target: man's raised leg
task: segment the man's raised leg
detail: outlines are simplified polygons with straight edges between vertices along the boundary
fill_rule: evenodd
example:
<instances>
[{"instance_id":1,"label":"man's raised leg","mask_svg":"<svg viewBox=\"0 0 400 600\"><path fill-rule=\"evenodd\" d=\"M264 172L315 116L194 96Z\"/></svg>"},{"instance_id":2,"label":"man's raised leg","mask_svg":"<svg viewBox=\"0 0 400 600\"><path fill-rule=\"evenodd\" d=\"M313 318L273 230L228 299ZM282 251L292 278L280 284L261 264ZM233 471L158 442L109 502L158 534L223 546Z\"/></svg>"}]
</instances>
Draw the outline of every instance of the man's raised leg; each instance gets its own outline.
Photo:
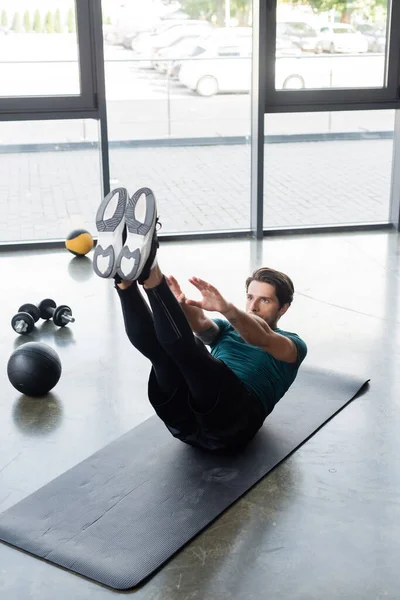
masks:
<instances>
[{"instance_id":1,"label":"man's raised leg","mask_svg":"<svg viewBox=\"0 0 400 600\"><path fill-rule=\"evenodd\" d=\"M149 276L144 282L144 289L149 299L153 315L155 330L158 340L166 352L179 368L189 388L191 397L191 405L196 411L205 413L213 409L217 401L223 373L225 370L223 364L211 355L204 344L194 335L186 316L171 290L157 262L156 262L150 272Z\"/></svg>"},{"instance_id":2,"label":"man's raised leg","mask_svg":"<svg viewBox=\"0 0 400 600\"><path fill-rule=\"evenodd\" d=\"M155 411L173 435L183 441L195 434L198 428L198 424L188 403L188 388L180 370L161 345L156 335L152 313L139 290L136 282L121 281L116 287L121 303L126 332L133 346L153 363L148 384L148 393L149 399Z\"/></svg>"},{"instance_id":3,"label":"man's raised leg","mask_svg":"<svg viewBox=\"0 0 400 600\"><path fill-rule=\"evenodd\" d=\"M178 386L182 384L182 378L176 366L162 347L156 335L152 313L138 288L136 281L127 281L123 280L116 284L116 288L120 299L125 328L128 337L133 346L142 354L149 359L153 366L156 378L161 389L166 394L172 394Z\"/></svg>"},{"instance_id":4,"label":"man's raised leg","mask_svg":"<svg viewBox=\"0 0 400 600\"><path fill-rule=\"evenodd\" d=\"M152 365L149 381L149 399L156 412L175 436L183 439L197 430L197 423L188 404L188 389L185 381L176 365L161 346L155 332L153 316L136 282L142 272L146 273L152 263L156 250L156 207L154 195L149 188L140 188L130 199L125 188L118 188L106 197L98 209L96 220L98 235L98 248L95 258L94 271L101 277L114 279L116 289L120 298L126 332L130 341L136 349L149 359Z\"/></svg>"}]
</instances>

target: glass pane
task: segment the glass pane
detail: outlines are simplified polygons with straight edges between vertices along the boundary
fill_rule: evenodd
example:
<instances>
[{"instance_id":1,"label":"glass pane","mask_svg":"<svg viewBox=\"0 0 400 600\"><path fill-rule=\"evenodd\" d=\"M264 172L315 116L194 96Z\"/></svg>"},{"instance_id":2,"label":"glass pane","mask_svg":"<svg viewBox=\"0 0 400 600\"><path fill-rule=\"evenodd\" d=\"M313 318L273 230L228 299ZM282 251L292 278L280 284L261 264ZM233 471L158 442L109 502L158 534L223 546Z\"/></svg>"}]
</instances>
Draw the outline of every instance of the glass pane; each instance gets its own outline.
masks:
<instances>
[{"instance_id":1,"label":"glass pane","mask_svg":"<svg viewBox=\"0 0 400 600\"><path fill-rule=\"evenodd\" d=\"M0 122L1 155L0 166L0 176L3 206L3 217L0 224L0 242L35 241L54 239L65 239L70 231L76 228L84 228L95 236L94 215L101 198L100 152L98 147L97 128L95 121L70 120L66 121ZM84 136L89 137L95 141L84 141Z\"/></svg>"},{"instance_id":2,"label":"glass pane","mask_svg":"<svg viewBox=\"0 0 400 600\"><path fill-rule=\"evenodd\" d=\"M367 111L308 113L281 115L265 115L266 146L265 151L265 166L264 228L278 228L379 223L387 223L389 219L392 165L394 122L395 111Z\"/></svg>"},{"instance_id":3,"label":"glass pane","mask_svg":"<svg viewBox=\"0 0 400 600\"><path fill-rule=\"evenodd\" d=\"M350 0L336 3L316 2L289 3L284 0L277 0L276 70L275 87L279 90L323 89L340 88L382 88L386 86L387 29L389 0L383 0L375 5L373 11L367 3ZM326 9L331 4L337 8Z\"/></svg>"},{"instance_id":4,"label":"glass pane","mask_svg":"<svg viewBox=\"0 0 400 600\"><path fill-rule=\"evenodd\" d=\"M13 1L1 2L0 13L0 97L52 96L57 95L79 95L81 91L74 0L59 1L54 8L48 3L39 3L31 10L26 3L17 3Z\"/></svg>"},{"instance_id":5,"label":"glass pane","mask_svg":"<svg viewBox=\"0 0 400 600\"><path fill-rule=\"evenodd\" d=\"M173 18L161 13L143 21L129 7L115 7L111 15L111 24L104 28L106 85L112 185L126 186L131 193L140 186L152 187L158 199L163 225L163 233L238 229L249 228L250 198L250 105L252 29L251 24L251 0L224 5L213 0L204 14L205 3L182 3L179 13ZM147 6L149 15L154 4L148 0L141 3L141 10Z\"/></svg>"}]
</instances>

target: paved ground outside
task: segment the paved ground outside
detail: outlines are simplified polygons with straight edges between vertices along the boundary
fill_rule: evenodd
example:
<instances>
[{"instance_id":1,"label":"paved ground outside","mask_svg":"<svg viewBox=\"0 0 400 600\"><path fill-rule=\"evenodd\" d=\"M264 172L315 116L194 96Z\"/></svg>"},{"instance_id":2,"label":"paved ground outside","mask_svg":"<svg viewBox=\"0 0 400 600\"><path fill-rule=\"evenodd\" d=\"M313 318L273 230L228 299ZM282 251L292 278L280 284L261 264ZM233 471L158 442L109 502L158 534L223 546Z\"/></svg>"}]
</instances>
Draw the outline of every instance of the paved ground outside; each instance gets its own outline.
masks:
<instances>
[{"instance_id":1,"label":"paved ground outside","mask_svg":"<svg viewBox=\"0 0 400 600\"><path fill-rule=\"evenodd\" d=\"M389 140L364 140L274 144L265 146L265 227L281 227L386 221L388 217L393 143ZM137 187L146 186L153 188L156 194L164 233L202 231L245 228L249 226L250 198L250 147L245 145L221 146L204 147L146 148L111 149L110 154L112 187L126 186L132 194ZM0 223L0 242L64 238L73 227L85 227L94 234L94 214L101 199L99 150L92 150L2 154L0 162L0 202L3 217Z\"/></svg>"}]
</instances>

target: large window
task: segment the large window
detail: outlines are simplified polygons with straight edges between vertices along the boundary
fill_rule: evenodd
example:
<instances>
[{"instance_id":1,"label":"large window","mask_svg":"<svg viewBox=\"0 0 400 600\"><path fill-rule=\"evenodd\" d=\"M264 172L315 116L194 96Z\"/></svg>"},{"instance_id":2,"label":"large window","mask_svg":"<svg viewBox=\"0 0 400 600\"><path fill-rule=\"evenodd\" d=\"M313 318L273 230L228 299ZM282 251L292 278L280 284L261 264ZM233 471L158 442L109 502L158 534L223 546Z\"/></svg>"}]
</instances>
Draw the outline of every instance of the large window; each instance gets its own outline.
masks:
<instances>
[{"instance_id":1,"label":"large window","mask_svg":"<svg viewBox=\"0 0 400 600\"><path fill-rule=\"evenodd\" d=\"M0 97L19 96L78 95L80 91L78 44L76 28L75 0L65 0L52 9L39 10L34 3L33 9L20 10L20 5L13 1L1 3L0 47L1 51L0 68Z\"/></svg>"},{"instance_id":2,"label":"large window","mask_svg":"<svg viewBox=\"0 0 400 600\"><path fill-rule=\"evenodd\" d=\"M294 5L279 0L277 10L276 49L276 89L321 89L344 88L382 88L387 86L386 68L388 56L387 49L388 11L389 3L385 0L379 3L373 11L371 4L349 2L332 3L336 8L326 10L329 4L311 2Z\"/></svg>"},{"instance_id":3,"label":"large window","mask_svg":"<svg viewBox=\"0 0 400 600\"><path fill-rule=\"evenodd\" d=\"M0 242L41 241L59 239L64 240L70 231L76 228L86 228L95 236L94 225L95 211L101 197L101 181L99 148L97 144L65 144L65 137L73 132L78 136L86 124L82 120L70 121L33 121L0 123L0 138L3 142L0 162L1 198L3 209L3 217L0 224Z\"/></svg>"},{"instance_id":4,"label":"large window","mask_svg":"<svg viewBox=\"0 0 400 600\"><path fill-rule=\"evenodd\" d=\"M382 0L351 2L278 0L270 2L228 1L166 3L149 1L116 3L112 0L59 0L57 6L42 0L33 8L28 2L5 0L0 5L0 142L5 219L0 228L0 242L62 240L72 227L86 227L95 234L93 218L101 198L113 187L126 186L131 193L143 185L155 189L164 234L235 232L252 229L261 237L263 228L364 224L398 221L397 141L400 134L400 118L392 116L400 104L400 38L396 26L400 18L400 4Z\"/></svg>"},{"instance_id":5,"label":"large window","mask_svg":"<svg viewBox=\"0 0 400 600\"><path fill-rule=\"evenodd\" d=\"M265 131L266 137L264 174L264 228L300 228L312 226L327 226L387 223L389 219L393 149L394 111L359 111L343 113L339 112L306 113L285 115L265 115Z\"/></svg>"},{"instance_id":6,"label":"large window","mask_svg":"<svg viewBox=\"0 0 400 600\"><path fill-rule=\"evenodd\" d=\"M126 186L131 193L140 186L153 187L158 200L163 223L163 233L179 233L245 229L249 227L250 201L250 101L252 40L251 1L222 5L218 2L201 3L181 2L180 13L174 14L171 6L167 5L157 15L151 14L154 7L150 0L141 3L141 16L128 4L113 11L113 25L105 29L105 69L111 175L112 185Z\"/></svg>"},{"instance_id":7,"label":"large window","mask_svg":"<svg viewBox=\"0 0 400 600\"><path fill-rule=\"evenodd\" d=\"M89 0L60 0L57 4L41 1L35 4L5 0L0 4L0 119L14 121L12 115L37 115L41 113L58 113L75 111L96 114L98 96L96 70L96 53L94 49L96 21L100 16L100 3L96 4Z\"/></svg>"},{"instance_id":8,"label":"large window","mask_svg":"<svg viewBox=\"0 0 400 600\"><path fill-rule=\"evenodd\" d=\"M341 2L308 0L302 2L278 1L269 3L260 11L260 41L262 64L266 87L265 107L267 112L296 112L300 109L324 110L327 106L342 110L351 110L355 103L379 109L384 101L392 107L398 103L399 61L397 25L400 14L400 4L387 0L355 2L351 0Z\"/></svg>"}]
</instances>

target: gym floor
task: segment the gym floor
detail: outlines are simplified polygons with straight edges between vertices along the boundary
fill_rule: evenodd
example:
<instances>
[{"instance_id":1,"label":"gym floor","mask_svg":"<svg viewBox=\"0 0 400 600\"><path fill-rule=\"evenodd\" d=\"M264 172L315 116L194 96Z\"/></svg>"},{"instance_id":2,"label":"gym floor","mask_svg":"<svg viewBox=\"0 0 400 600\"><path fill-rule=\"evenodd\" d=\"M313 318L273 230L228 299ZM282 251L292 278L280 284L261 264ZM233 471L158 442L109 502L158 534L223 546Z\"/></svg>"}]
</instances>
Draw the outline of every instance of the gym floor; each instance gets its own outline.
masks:
<instances>
[{"instance_id":1,"label":"gym floor","mask_svg":"<svg viewBox=\"0 0 400 600\"><path fill-rule=\"evenodd\" d=\"M253 269L264 264L285 271L292 277L296 290L294 303L279 325L300 334L308 344L307 364L371 378L370 387L171 560L142 587L133 592L138 600L250 600L265 597L282 600L399 599L400 515L400 413L399 234L390 232L271 237L261 242L242 240L161 243L159 261L165 272L174 274L191 296L187 277L195 274L215 284L233 303L244 306L244 280ZM100 280L91 270L91 256L77 260L65 250L28 252L1 252L2 308L0 394L0 512L6 509L154 414L146 398L149 363L131 346L125 335L119 301L111 281ZM117 593L0 543L0 592L8 600L79 600L111 598ZM46 399L35 400L20 395L7 381L6 366L10 353L22 343L33 340L46 342L58 352L63 365L62 379ZM38 302L47 296L70 306L77 321L63 330L43 321L29 337L18 336L10 327L11 318L21 303Z\"/></svg>"}]
</instances>

